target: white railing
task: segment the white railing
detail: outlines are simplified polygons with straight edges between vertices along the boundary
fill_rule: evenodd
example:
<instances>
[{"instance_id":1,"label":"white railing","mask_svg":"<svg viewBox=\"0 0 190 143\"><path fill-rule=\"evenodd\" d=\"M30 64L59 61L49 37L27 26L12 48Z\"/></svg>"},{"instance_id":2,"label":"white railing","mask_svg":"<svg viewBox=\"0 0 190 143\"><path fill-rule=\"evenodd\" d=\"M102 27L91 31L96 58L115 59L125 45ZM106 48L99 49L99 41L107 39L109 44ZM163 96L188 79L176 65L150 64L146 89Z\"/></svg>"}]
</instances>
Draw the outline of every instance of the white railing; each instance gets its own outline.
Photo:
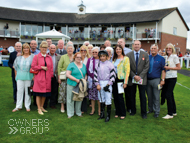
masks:
<instances>
[{"instance_id":1,"label":"white railing","mask_svg":"<svg viewBox=\"0 0 190 143\"><path fill-rule=\"evenodd\" d=\"M20 35L19 31L17 30L1 29L0 30L0 36L3 37L19 37Z\"/></svg>"},{"instance_id":2,"label":"white railing","mask_svg":"<svg viewBox=\"0 0 190 143\"><path fill-rule=\"evenodd\" d=\"M2 64L2 60L8 60L9 59L9 55L0 55L0 64Z\"/></svg>"},{"instance_id":3,"label":"white railing","mask_svg":"<svg viewBox=\"0 0 190 143\"><path fill-rule=\"evenodd\" d=\"M186 60L187 60L186 64L186 68L190 68L190 57L187 57Z\"/></svg>"},{"instance_id":4,"label":"white railing","mask_svg":"<svg viewBox=\"0 0 190 143\"><path fill-rule=\"evenodd\" d=\"M159 33L158 31L156 36L156 32L145 32L147 33L143 32L137 32L136 34L136 38L140 40L141 39L156 39L154 38L160 39L160 31Z\"/></svg>"},{"instance_id":5,"label":"white railing","mask_svg":"<svg viewBox=\"0 0 190 143\"><path fill-rule=\"evenodd\" d=\"M186 68L190 68L190 64L189 66L190 61L190 57L186 57L187 62L186 63ZM184 57L180 57L179 59L180 63L180 66L183 67L183 63ZM166 61L167 56L163 56L165 59Z\"/></svg>"}]
</instances>

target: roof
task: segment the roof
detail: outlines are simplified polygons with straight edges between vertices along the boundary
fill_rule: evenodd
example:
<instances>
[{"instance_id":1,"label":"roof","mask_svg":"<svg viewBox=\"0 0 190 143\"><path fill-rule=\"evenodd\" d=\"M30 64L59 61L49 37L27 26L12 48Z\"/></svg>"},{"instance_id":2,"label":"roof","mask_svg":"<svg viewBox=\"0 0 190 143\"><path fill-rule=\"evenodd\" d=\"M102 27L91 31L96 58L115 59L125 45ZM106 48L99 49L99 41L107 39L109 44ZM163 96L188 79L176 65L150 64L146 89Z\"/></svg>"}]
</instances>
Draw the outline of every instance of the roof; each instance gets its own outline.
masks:
<instances>
[{"instance_id":1,"label":"roof","mask_svg":"<svg viewBox=\"0 0 190 143\"><path fill-rule=\"evenodd\" d=\"M42 38L64 38L68 40L70 40L70 37L57 31L54 29L51 30L46 32L40 33L35 35L35 37Z\"/></svg>"},{"instance_id":2,"label":"roof","mask_svg":"<svg viewBox=\"0 0 190 143\"><path fill-rule=\"evenodd\" d=\"M150 22L159 21L161 20L169 14L174 11L177 10L184 23L188 30L190 30L189 29L183 18L180 13L177 7L172 8L155 10L143 11L134 12L106 13L87 13L83 15L80 15L76 13L68 13L52 12L36 11L28 10L16 9L12 8L0 7L0 19L7 20L11 20L25 22L37 23L62 24L90 24L128 24L135 23Z\"/></svg>"}]
</instances>

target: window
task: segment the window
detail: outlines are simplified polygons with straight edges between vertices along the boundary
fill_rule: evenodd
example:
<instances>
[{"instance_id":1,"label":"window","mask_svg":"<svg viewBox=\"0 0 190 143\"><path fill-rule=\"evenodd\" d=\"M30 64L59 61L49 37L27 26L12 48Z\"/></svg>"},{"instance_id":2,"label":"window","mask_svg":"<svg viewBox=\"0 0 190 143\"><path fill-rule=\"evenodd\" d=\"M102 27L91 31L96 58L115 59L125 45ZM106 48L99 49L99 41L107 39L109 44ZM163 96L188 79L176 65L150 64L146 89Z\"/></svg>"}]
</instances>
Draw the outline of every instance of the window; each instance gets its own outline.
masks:
<instances>
[{"instance_id":1,"label":"window","mask_svg":"<svg viewBox=\"0 0 190 143\"><path fill-rule=\"evenodd\" d=\"M35 36L37 33L37 25L32 25L32 36Z\"/></svg>"},{"instance_id":2,"label":"window","mask_svg":"<svg viewBox=\"0 0 190 143\"><path fill-rule=\"evenodd\" d=\"M42 33L43 31L43 26L42 25L38 25L38 33Z\"/></svg>"},{"instance_id":3,"label":"window","mask_svg":"<svg viewBox=\"0 0 190 143\"><path fill-rule=\"evenodd\" d=\"M175 27L173 27L173 35L177 35L177 28Z\"/></svg>"},{"instance_id":4,"label":"window","mask_svg":"<svg viewBox=\"0 0 190 143\"><path fill-rule=\"evenodd\" d=\"M25 35L25 24L21 24L21 35Z\"/></svg>"}]
</instances>

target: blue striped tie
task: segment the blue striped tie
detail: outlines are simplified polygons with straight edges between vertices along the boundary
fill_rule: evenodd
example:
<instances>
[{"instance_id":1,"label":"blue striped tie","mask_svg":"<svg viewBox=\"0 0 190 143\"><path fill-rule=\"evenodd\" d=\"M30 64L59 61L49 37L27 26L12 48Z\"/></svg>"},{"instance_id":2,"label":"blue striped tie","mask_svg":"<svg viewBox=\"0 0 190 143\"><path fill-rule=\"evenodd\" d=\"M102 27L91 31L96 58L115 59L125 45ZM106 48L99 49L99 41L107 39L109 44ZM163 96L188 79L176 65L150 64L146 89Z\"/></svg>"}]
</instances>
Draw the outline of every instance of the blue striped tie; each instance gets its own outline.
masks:
<instances>
[{"instance_id":1,"label":"blue striped tie","mask_svg":"<svg viewBox=\"0 0 190 143\"><path fill-rule=\"evenodd\" d=\"M136 73L137 75L138 63L138 53L136 53Z\"/></svg>"}]
</instances>

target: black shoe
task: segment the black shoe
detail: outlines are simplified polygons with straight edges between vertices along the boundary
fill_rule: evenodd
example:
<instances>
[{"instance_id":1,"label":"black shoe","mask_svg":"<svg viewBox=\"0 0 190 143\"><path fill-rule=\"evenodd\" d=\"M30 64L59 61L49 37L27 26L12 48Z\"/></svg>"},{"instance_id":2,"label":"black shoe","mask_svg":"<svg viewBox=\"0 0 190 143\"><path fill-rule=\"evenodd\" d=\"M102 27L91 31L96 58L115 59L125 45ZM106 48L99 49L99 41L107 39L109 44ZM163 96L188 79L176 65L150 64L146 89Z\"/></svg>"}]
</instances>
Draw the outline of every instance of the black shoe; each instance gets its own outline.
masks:
<instances>
[{"instance_id":1,"label":"black shoe","mask_svg":"<svg viewBox=\"0 0 190 143\"><path fill-rule=\"evenodd\" d=\"M101 109L100 118L99 116L98 120L105 118L104 113L105 108L105 104L104 103L100 103L101 105Z\"/></svg>"},{"instance_id":2,"label":"black shoe","mask_svg":"<svg viewBox=\"0 0 190 143\"><path fill-rule=\"evenodd\" d=\"M134 116L136 114L134 113L130 113L131 116Z\"/></svg>"},{"instance_id":3,"label":"black shoe","mask_svg":"<svg viewBox=\"0 0 190 143\"><path fill-rule=\"evenodd\" d=\"M157 118L159 117L159 114L154 114L154 117Z\"/></svg>"},{"instance_id":4,"label":"black shoe","mask_svg":"<svg viewBox=\"0 0 190 143\"><path fill-rule=\"evenodd\" d=\"M147 119L147 115L142 115L143 120L144 119Z\"/></svg>"},{"instance_id":5,"label":"black shoe","mask_svg":"<svg viewBox=\"0 0 190 143\"><path fill-rule=\"evenodd\" d=\"M107 117L105 118L105 122L109 122L111 113L111 105L107 105Z\"/></svg>"},{"instance_id":6,"label":"black shoe","mask_svg":"<svg viewBox=\"0 0 190 143\"><path fill-rule=\"evenodd\" d=\"M153 111L147 111L147 114L153 113Z\"/></svg>"}]
</instances>

